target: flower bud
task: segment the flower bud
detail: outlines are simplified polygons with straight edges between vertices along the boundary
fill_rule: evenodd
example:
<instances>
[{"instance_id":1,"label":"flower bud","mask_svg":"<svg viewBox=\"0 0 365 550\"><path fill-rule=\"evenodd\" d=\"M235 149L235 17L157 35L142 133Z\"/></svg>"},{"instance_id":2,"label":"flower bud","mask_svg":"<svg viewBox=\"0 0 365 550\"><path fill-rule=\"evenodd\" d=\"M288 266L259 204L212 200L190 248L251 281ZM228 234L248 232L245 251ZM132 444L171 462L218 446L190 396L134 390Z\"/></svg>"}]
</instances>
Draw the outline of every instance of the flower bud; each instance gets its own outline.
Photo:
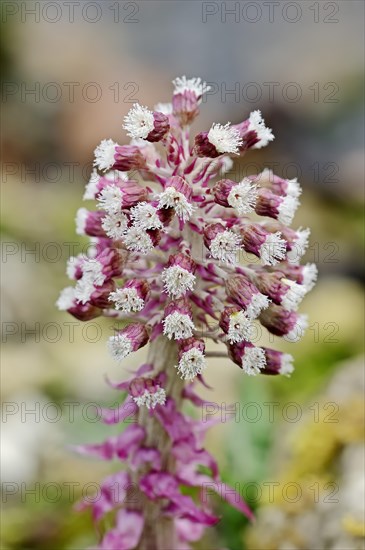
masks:
<instances>
[{"instance_id":1,"label":"flower bud","mask_svg":"<svg viewBox=\"0 0 365 550\"><path fill-rule=\"evenodd\" d=\"M132 145L125 145L121 146L117 146L115 150L115 161L113 167L116 170L127 171L135 169L137 170L146 168L146 163L144 158L138 146Z\"/></svg>"},{"instance_id":2,"label":"flower bud","mask_svg":"<svg viewBox=\"0 0 365 550\"><path fill-rule=\"evenodd\" d=\"M301 187L296 178L290 180L288 179L284 179L276 175L270 169L265 169L259 175L253 176L255 183L259 184L261 187L265 187L269 189L274 193L278 195L286 196L287 195L292 197L298 199L301 194Z\"/></svg>"},{"instance_id":3,"label":"flower bud","mask_svg":"<svg viewBox=\"0 0 365 550\"><path fill-rule=\"evenodd\" d=\"M289 354L285 353L275 350L269 348L263 347L265 354L266 363L265 367L261 370L261 374L274 375L281 374L289 377L294 370L293 363L293 357Z\"/></svg>"},{"instance_id":4,"label":"flower bud","mask_svg":"<svg viewBox=\"0 0 365 550\"><path fill-rule=\"evenodd\" d=\"M298 314L295 312L287 310L280 306L273 304L260 314L260 323L264 326L272 333L278 336L285 336L288 341L298 341L303 335L308 325L307 320L307 316Z\"/></svg>"}]
</instances>

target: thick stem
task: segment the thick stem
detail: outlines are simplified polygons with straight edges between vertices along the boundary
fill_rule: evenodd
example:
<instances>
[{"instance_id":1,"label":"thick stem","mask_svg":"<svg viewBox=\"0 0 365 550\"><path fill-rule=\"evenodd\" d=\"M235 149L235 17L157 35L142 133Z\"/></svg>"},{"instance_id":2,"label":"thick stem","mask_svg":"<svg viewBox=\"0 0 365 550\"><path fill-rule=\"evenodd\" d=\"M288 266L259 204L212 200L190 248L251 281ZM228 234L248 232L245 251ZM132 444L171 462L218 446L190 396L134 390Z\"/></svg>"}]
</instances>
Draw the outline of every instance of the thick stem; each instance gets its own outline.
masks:
<instances>
[{"instance_id":1,"label":"thick stem","mask_svg":"<svg viewBox=\"0 0 365 550\"><path fill-rule=\"evenodd\" d=\"M173 519L164 517L161 513L161 505L157 502L152 502L141 493L141 508L143 512L145 521L144 528L137 550L172 550L177 547ZM147 362L154 364L154 376L160 372L165 372L168 378L165 388L167 396L174 399L178 410L180 409L182 400L182 390L185 382L178 376L174 367L177 363L177 346L175 341L170 341L164 336L160 336L150 344ZM162 467L163 471L174 473L174 462L171 452L171 440L157 420L144 409L140 409L138 421L146 430L146 445L156 448L160 451L162 459ZM190 244L192 258L201 255L201 237L186 227L184 231L186 242ZM133 480L138 484L138 473Z\"/></svg>"},{"instance_id":2,"label":"thick stem","mask_svg":"<svg viewBox=\"0 0 365 550\"><path fill-rule=\"evenodd\" d=\"M171 550L176 547L173 519L162 517L159 503L151 501L141 493L141 500L139 505L144 515L144 529L137 550ZM162 371L166 372L168 379L165 389L168 396L174 399L178 408L182 399L181 395L184 382L177 376L174 367L177 362L177 351L176 342L168 340L165 336L160 336L154 342L150 343L147 363L154 363L154 376ZM173 460L170 452L171 444L169 437L158 421L145 409L141 408L137 422L146 429L146 439L145 444L158 449L161 454L163 471L173 472ZM138 483L138 473L134 482Z\"/></svg>"}]
</instances>

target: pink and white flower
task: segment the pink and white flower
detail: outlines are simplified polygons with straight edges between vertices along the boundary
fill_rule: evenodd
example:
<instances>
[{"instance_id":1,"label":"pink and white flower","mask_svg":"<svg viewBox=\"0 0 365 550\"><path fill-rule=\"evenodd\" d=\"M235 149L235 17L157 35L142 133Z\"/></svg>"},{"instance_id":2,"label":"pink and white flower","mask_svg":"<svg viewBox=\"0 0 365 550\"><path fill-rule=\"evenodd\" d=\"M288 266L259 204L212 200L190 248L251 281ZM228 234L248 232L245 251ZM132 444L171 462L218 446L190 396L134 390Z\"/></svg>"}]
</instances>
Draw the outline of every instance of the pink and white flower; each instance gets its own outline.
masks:
<instances>
[{"instance_id":1,"label":"pink and white flower","mask_svg":"<svg viewBox=\"0 0 365 550\"><path fill-rule=\"evenodd\" d=\"M95 200L97 210L80 208L76 217L76 231L90 240L88 252L69 259L67 273L73 284L62 291L56 306L82 322L100 317L128 323L109 337L107 344L111 357L119 362L148 345L148 360L121 381L107 383L115 390L127 394L115 407L100 407L102 423L109 425L130 421L132 414L133 423L102 442L77 446L76 450L82 454L103 460L126 461L126 469L113 474L101 483L99 498L94 501L84 499L79 508L90 508L96 525L108 515L97 550L127 550L160 546L156 518L169 525L163 547L187 549L204 534L204 530L218 521L209 502L199 503L196 497L207 483L213 486L213 492L224 490L226 501L251 519L252 513L239 494L221 481L217 462L202 446L207 428L216 423L218 418L196 420L184 413L181 404L185 400L200 408L208 403L197 393L198 384L207 385L203 377L211 356L221 352L205 351L207 340L227 346L227 356L248 375L290 375L293 371L291 355L254 343L254 327L259 324L273 334L294 342L303 335L308 323L306 315L297 312L302 299L315 283L318 268L313 264L299 265L308 244L309 230L289 228L298 204L301 190L298 181L281 178L268 170L236 181L228 178L217 180L232 169L232 157L265 146L275 138L258 111L254 111L240 124L215 123L194 137L190 128L210 87L201 78L175 78L171 104L157 104L153 110L136 102L125 117L123 127L131 139L130 145L120 145L111 139L104 139L95 149L94 169L85 189L84 200ZM137 497L132 509L129 499L134 489ZM186 495L183 487L193 488L194 497Z\"/></svg>"}]
</instances>

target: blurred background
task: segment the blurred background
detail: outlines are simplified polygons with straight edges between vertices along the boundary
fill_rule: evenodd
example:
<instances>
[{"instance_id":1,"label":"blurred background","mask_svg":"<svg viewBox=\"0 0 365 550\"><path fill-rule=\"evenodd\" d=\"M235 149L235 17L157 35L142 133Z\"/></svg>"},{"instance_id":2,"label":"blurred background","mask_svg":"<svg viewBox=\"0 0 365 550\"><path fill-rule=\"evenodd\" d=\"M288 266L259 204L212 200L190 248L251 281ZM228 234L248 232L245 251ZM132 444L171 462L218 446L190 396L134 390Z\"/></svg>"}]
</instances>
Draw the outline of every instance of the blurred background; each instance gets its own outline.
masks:
<instances>
[{"instance_id":1,"label":"blurred background","mask_svg":"<svg viewBox=\"0 0 365 550\"><path fill-rule=\"evenodd\" d=\"M282 177L297 177L303 186L302 204L293 226L312 227L311 245L304 259L319 264L319 282L302 307L310 316L309 331L299 343L280 346L295 355L296 371L290 379L249 378L228 361L212 360L206 379L216 389L203 395L227 408L227 420L210 432L207 445L219 460L224 481L236 486L258 515L254 526L217 498L216 506L223 519L197 548L239 550L364 549L364 504L363 297L363 73L363 2L350 0L330 2L209 2L176 0L60 2L2 2L1 37L2 93L2 387L2 549L85 549L96 537L88 514L75 512L73 505L83 492L91 495L96 484L114 467L74 456L66 446L78 442L98 441L119 428L105 428L94 415L92 403L114 405L119 397L104 384L104 374L119 380L122 374L106 353L105 342L112 327L98 321L83 325L53 306L67 279L64 268L68 257L85 249L85 242L74 234L74 217L89 177L94 148L104 137L125 143L121 120L134 102L150 106L171 100L171 80L179 75L200 76L213 87L202 107L196 133L217 122L244 120L253 109L260 109L277 138L269 148L252 152L232 169L232 179L258 172L267 166ZM236 403L235 414L229 414L228 405ZM134 358L135 363L143 361L143 351Z\"/></svg>"}]
</instances>

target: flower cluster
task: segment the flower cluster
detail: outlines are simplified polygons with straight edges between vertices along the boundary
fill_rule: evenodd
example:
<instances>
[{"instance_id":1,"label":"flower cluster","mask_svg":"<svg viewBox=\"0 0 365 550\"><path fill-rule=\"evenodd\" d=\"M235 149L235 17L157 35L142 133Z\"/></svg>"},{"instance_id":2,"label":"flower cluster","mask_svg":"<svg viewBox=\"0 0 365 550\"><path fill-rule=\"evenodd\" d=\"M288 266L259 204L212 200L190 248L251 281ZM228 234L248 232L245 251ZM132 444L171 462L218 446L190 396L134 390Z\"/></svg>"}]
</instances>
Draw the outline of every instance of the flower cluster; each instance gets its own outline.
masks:
<instances>
[{"instance_id":1,"label":"flower cluster","mask_svg":"<svg viewBox=\"0 0 365 550\"><path fill-rule=\"evenodd\" d=\"M243 155L246 151L266 146L274 137L258 110L252 112L246 120L236 125L215 123L209 129L190 138L190 126L197 116L202 97L210 89L201 79L184 77L175 79L172 104L157 104L154 111L135 103L125 118L123 127L132 139L130 145L122 145L105 138L95 150L94 168L83 199L96 201L96 210L81 208L76 217L77 234L89 236L93 245L87 255L80 255L69 260L67 272L75 284L62 290L57 306L84 322L102 315L113 318L124 328L117 327L106 345L113 359L121 361L144 346L173 345L176 360L159 367L152 362L142 366L129 381L114 385L129 395L119 411L104 410L103 418L106 423L119 422L133 410L138 416L138 423L125 429L121 435L98 445L79 447L80 451L106 459L127 460L128 468L105 482L101 498L92 507L95 520L99 521L110 510L117 509L114 528L105 535L98 549L134 549L144 537L144 519L142 507L119 506L109 487L113 481L123 490L130 480L137 480L141 498L156 502L161 514L173 522L176 547L186 548L201 536L205 527L218 520L206 507L198 507L194 500L180 492L181 484L200 488L208 479L221 484L215 460L202 448L202 434L208 426L194 421L179 410L184 398L199 406L204 402L195 394L194 383L204 383L203 374L208 365L205 348L207 339L227 346L227 356L248 375L290 375L293 370L291 355L253 343L254 325L258 323L274 334L295 342L302 336L307 325L306 316L297 312L300 302L315 283L317 272L314 264L301 265L300 261L308 245L309 229L290 229L302 189L297 181L284 179L267 170L237 182L226 177L232 166L231 155ZM146 418L152 417L169 440L162 450L147 430ZM241 499L231 497L231 503L248 515L249 511ZM199 466L207 467L212 475L199 474ZM166 448L173 459L166 465Z\"/></svg>"}]
</instances>

